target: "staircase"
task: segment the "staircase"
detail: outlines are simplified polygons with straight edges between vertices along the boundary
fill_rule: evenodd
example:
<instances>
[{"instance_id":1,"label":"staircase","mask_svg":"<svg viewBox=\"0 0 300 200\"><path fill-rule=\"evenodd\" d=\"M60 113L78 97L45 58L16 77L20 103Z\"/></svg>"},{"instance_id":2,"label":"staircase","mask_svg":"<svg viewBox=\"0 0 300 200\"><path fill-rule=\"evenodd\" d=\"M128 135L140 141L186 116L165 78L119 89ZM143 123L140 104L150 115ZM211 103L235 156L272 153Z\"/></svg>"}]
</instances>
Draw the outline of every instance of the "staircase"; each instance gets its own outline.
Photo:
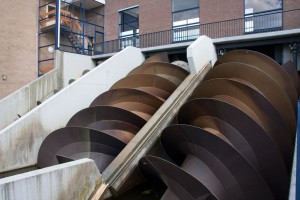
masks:
<instances>
[{"instance_id":1,"label":"staircase","mask_svg":"<svg viewBox=\"0 0 300 200\"><path fill-rule=\"evenodd\" d=\"M67 27L62 27L62 32L65 37L70 43L73 49L75 49L76 53L86 55L91 55L92 53L92 47L90 44L90 40L86 37L84 37L84 45L83 42L82 36L80 36L72 32L72 31L69 27L65 26Z\"/></svg>"},{"instance_id":2,"label":"staircase","mask_svg":"<svg viewBox=\"0 0 300 200\"><path fill-rule=\"evenodd\" d=\"M61 31L70 43L77 53L85 55L91 55L92 51L93 45L89 37L84 35L83 30L80 24L77 19L78 18L71 13L71 12L63 10L61 10L61 22L62 26L61 27Z\"/></svg>"},{"instance_id":3,"label":"staircase","mask_svg":"<svg viewBox=\"0 0 300 200\"><path fill-rule=\"evenodd\" d=\"M92 43L93 37L92 39L88 36L84 35L83 29L80 24L78 18L69 11L65 10L61 10L60 12L61 18L60 16L61 32L66 38L70 43L72 48L75 49L76 53L86 55L91 55L93 50L93 41ZM51 10L51 11L44 13L40 15L41 19L43 19L40 24L41 30L52 27L55 25L56 21L56 15L55 17L56 10Z\"/></svg>"}]
</instances>

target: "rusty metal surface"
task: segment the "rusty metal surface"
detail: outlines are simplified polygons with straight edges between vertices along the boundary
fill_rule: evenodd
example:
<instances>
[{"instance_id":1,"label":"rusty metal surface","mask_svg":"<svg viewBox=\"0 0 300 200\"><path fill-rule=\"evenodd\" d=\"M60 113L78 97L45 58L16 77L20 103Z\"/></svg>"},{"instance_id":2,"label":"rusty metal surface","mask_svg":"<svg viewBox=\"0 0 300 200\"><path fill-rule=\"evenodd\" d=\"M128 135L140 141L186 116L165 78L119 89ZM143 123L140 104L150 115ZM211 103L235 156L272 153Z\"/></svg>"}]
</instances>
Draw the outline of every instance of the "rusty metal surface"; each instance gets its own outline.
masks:
<instances>
[{"instance_id":1,"label":"rusty metal surface","mask_svg":"<svg viewBox=\"0 0 300 200\"><path fill-rule=\"evenodd\" d=\"M236 129L246 140L254 151L256 156L259 168L258 170L267 183L276 198L283 199L287 197L289 185L289 178L287 168L280 152L278 148L261 126L260 126L250 117L235 106L220 100L211 98L200 98L198 99L193 99L185 103L181 108L178 115L178 119L179 123L186 124L197 125L201 119L200 116L210 116L218 118L226 122Z\"/></svg>"},{"instance_id":2,"label":"rusty metal surface","mask_svg":"<svg viewBox=\"0 0 300 200\"><path fill-rule=\"evenodd\" d=\"M187 72L174 65L161 62L162 61L168 61L168 57L167 53L162 53L146 60L145 63L155 62L155 65L144 64L139 67L141 74L136 71L134 75L128 76L120 80L112 86L110 90L96 97L88 108L83 109L72 116L65 128L52 132L44 141L39 152L38 167L44 167L87 157L94 160L99 170L103 171L106 167L143 126L183 80L187 76Z\"/></svg>"},{"instance_id":3,"label":"rusty metal surface","mask_svg":"<svg viewBox=\"0 0 300 200\"><path fill-rule=\"evenodd\" d=\"M208 131L213 134L227 142L229 144L235 147L238 152L242 155L258 170L259 170L258 162L256 157L255 152L252 147L248 142L243 136L242 134L238 132L235 128L226 122L218 118L211 116L199 116L197 123L192 124L190 124L198 127Z\"/></svg>"},{"instance_id":4,"label":"rusty metal surface","mask_svg":"<svg viewBox=\"0 0 300 200\"><path fill-rule=\"evenodd\" d=\"M97 121L90 124L87 127L92 129L101 131L114 137L117 138L123 142L127 144L134 136L139 130L139 128L138 127L128 123L122 121L112 120L103 120L101 121Z\"/></svg>"},{"instance_id":5,"label":"rusty metal surface","mask_svg":"<svg viewBox=\"0 0 300 200\"><path fill-rule=\"evenodd\" d=\"M242 111L252 118L257 117L258 122L264 129L268 134L280 150L288 169L290 169L292 164L293 144L292 139L295 133L289 131L285 124L283 119L275 108L256 88L252 87L249 83L234 79L211 79L204 82L197 87L191 97L192 98L200 98L202 97L213 98L225 101L226 103L235 103L229 99L223 97L225 96L237 99L241 102L243 102L243 106L239 106L239 104L233 104L236 106ZM250 112L244 107L248 107L252 112Z\"/></svg>"},{"instance_id":6,"label":"rusty metal surface","mask_svg":"<svg viewBox=\"0 0 300 200\"><path fill-rule=\"evenodd\" d=\"M166 52L160 52L162 53L157 53L153 55L152 55L143 62L143 64L147 63L156 62L169 62L168 53Z\"/></svg>"},{"instance_id":7,"label":"rusty metal surface","mask_svg":"<svg viewBox=\"0 0 300 200\"><path fill-rule=\"evenodd\" d=\"M141 74L152 74L160 76L172 82L178 86L188 75L190 73L188 72L182 68L179 67L175 65L169 63L159 62L150 62L152 63L147 63L140 66L132 70L128 75Z\"/></svg>"},{"instance_id":8,"label":"rusty metal surface","mask_svg":"<svg viewBox=\"0 0 300 200\"><path fill-rule=\"evenodd\" d=\"M153 115L163 102L162 100L152 95L142 91L134 89L126 88L120 88L122 89L118 89L110 90L100 95L91 103L91 107L98 105L107 105L116 107L124 109L134 113L147 121L149 120L152 115Z\"/></svg>"},{"instance_id":9,"label":"rusty metal surface","mask_svg":"<svg viewBox=\"0 0 300 200\"><path fill-rule=\"evenodd\" d=\"M89 107L82 110L73 115L73 116L69 121L66 126L79 126L86 127L95 122L105 120L116 120L125 122L133 125L140 128L146 123L146 121L140 117L133 113L126 110L110 106L97 106L95 107Z\"/></svg>"},{"instance_id":10,"label":"rusty metal surface","mask_svg":"<svg viewBox=\"0 0 300 200\"><path fill-rule=\"evenodd\" d=\"M298 98L299 96L300 91L300 87L299 76L297 70L297 66L291 61L289 59L289 61L283 64L282 66L285 71L286 71L293 81L294 85L297 90Z\"/></svg>"},{"instance_id":11,"label":"rusty metal surface","mask_svg":"<svg viewBox=\"0 0 300 200\"><path fill-rule=\"evenodd\" d=\"M85 152L93 152L99 154L98 159L102 160L102 164L98 166L100 171L104 169L110 162L110 158L115 156L125 147L125 143L124 143L117 139L99 131L93 130L88 128L78 127L68 127L59 129L51 133L43 142L39 151L37 164L39 168L46 167L53 165L58 164L57 155L64 156L73 159L77 159L89 157L93 157L92 153L89 155Z\"/></svg>"},{"instance_id":12,"label":"rusty metal surface","mask_svg":"<svg viewBox=\"0 0 300 200\"><path fill-rule=\"evenodd\" d=\"M169 190L179 199L191 200L200 199L206 199L206 197L210 196L211 192L198 180L188 173L179 167L167 161L157 157L151 156L146 156L140 160L139 165L147 173L155 174L155 171L166 185L167 185ZM167 199L171 200L169 194L164 194L164 198L163 196L162 199Z\"/></svg>"},{"instance_id":13,"label":"rusty metal surface","mask_svg":"<svg viewBox=\"0 0 300 200\"><path fill-rule=\"evenodd\" d=\"M199 180L219 199L274 199L272 194L268 186L264 180L248 161L240 154L233 147L223 140L210 132L194 126L178 124L167 127L162 133L161 140L162 145L168 154L182 166L180 167Z\"/></svg>"},{"instance_id":14,"label":"rusty metal surface","mask_svg":"<svg viewBox=\"0 0 300 200\"><path fill-rule=\"evenodd\" d=\"M216 66L205 76L204 81L217 78L225 78L238 79L242 81L245 81L251 84L266 97L279 112L281 115L290 132L295 133L296 127L296 116L290 113L295 113L295 110L287 94L277 82L272 78L268 75L260 70L250 65L245 64L241 63L227 63L221 64Z\"/></svg>"},{"instance_id":15,"label":"rusty metal surface","mask_svg":"<svg viewBox=\"0 0 300 200\"><path fill-rule=\"evenodd\" d=\"M266 199L287 200L289 191L289 176L292 164L293 146L296 124L296 99L298 95L295 89L299 81L290 65L286 67L294 81L288 75L277 63L268 57L253 51L239 50L227 53L217 61L215 67L208 72L203 81L194 91L189 100L180 108L177 118L178 125L172 125L164 129L160 138L163 149L178 166L161 159L149 156L144 157L139 164L140 168L149 176L158 177L169 187L161 199L217 199L221 200L230 199ZM197 187L205 187L204 193L194 195ZM194 183L188 186L188 180ZM209 196L210 192L215 197Z\"/></svg>"},{"instance_id":16,"label":"rusty metal surface","mask_svg":"<svg viewBox=\"0 0 300 200\"><path fill-rule=\"evenodd\" d=\"M152 95L143 91L129 88L119 88L121 89L117 89L109 90L101 94L93 100L93 101L90 106L91 107L101 105L112 105L112 106L121 102L135 102L142 103L149 106L153 107L154 109L158 109L163 103L163 101L155 96Z\"/></svg>"},{"instance_id":17,"label":"rusty metal surface","mask_svg":"<svg viewBox=\"0 0 300 200\"><path fill-rule=\"evenodd\" d=\"M136 75L131 75L124 78L115 83L110 89L129 88L137 89L148 93L160 98L164 100L166 100L171 93L175 90L177 86L175 84L168 80L156 75L148 74L134 74Z\"/></svg>"},{"instance_id":18,"label":"rusty metal surface","mask_svg":"<svg viewBox=\"0 0 300 200\"><path fill-rule=\"evenodd\" d=\"M224 63L233 62L237 62L251 65L261 70L270 76L282 86L283 88L287 93L293 104L294 106L297 102L297 91L294 85L292 80L283 68L275 61L269 57L261 53L253 51L247 50L234 50L236 51L231 51L226 53L221 57L216 62L215 66Z\"/></svg>"}]
</instances>

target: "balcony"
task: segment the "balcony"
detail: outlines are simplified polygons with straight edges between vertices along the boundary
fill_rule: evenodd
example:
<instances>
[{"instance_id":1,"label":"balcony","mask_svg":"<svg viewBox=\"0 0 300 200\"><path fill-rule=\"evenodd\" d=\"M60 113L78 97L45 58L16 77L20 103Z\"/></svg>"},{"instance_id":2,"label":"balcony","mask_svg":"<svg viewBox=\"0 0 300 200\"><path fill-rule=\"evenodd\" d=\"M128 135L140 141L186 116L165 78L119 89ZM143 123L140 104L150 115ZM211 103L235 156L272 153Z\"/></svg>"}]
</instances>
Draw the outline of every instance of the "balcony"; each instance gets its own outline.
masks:
<instances>
[{"instance_id":1,"label":"balcony","mask_svg":"<svg viewBox=\"0 0 300 200\"><path fill-rule=\"evenodd\" d=\"M279 10L273 10L268 12L264 12L246 15L242 18L235 19L203 24L190 24L174 28L170 30L163 31L146 34L133 35L127 36L127 37L95 44L98 51L93 54L95 55L118 52L127 46L133 46L143 48L159 46L192 41L196 39L201 35L206 35L213 39L218 38L222 38L236 36L248 35L266 32L270 32L300 28L300 9L294 9L285 11Z\"/></svg>"}]
</instances>

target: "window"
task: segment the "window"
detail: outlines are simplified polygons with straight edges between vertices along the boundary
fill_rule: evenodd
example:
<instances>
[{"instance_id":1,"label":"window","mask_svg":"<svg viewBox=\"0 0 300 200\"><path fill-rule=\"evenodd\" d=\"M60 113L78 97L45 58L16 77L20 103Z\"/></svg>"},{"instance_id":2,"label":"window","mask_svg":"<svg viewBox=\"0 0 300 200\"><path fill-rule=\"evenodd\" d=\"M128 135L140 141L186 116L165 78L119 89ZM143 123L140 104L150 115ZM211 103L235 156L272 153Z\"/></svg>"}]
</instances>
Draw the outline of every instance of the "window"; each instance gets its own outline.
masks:
<instances>
[{"instance_id":1,"label":"window","mask_svg":"<svg viewBox=\"0 0 300 200\"><path fill-rule=\"evenodd\" d=\"M277 30L281 30L282 26L282 0L245 0L245 33L262 32L272 31Z\"/></svg>"},{"instance_id":2,"label":"window","mask_svg":"<svg viewBox=\"0 0 300 200\"><path fill-rule=\"evenodd\" d=\"M198 38L199 34L199 0L173 0L173 32L173 41L176 42L191 40Z\"/></svg>"},{"instance_id":3,"label":"window","mask_svg":"<svg viewBox=\"0 0 300 200\"><path fill-rule=\"evenodd\" d=\"M139 42L138 38L139 32L139 8L137 7L133 7L135 8L126 9L119 12L119 32L120 44L120 48L122 49L128 46L139 46Z\"/></svg>"}]
</instances>

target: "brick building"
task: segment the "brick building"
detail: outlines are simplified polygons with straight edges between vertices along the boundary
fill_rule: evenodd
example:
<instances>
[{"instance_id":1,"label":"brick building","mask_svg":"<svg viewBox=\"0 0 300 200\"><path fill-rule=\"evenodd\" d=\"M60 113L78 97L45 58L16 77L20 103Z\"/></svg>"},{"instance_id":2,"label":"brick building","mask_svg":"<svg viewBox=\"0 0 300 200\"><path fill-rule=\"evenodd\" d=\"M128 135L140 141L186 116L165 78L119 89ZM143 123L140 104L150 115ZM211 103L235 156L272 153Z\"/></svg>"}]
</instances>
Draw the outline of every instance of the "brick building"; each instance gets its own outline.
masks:
<instances>
[{"instance_id":1,"label":"brick building","mask_svg":"<svg viewBox=\"0 0 300 200\"><path fill-rule=\"evenodd\" d=\"M271 33L279 31L290 30L296 29L300 27L300 2L296 0L266 0L262 1L248 0L232 0L228 1L208 0L191 0L187 1L171 0L160 1L130 0L121 1L111 0L106 2L105 9L105 39L104 52L112 52L116 51L115 46L120 49L128 46L136 46L142 48L165 45L184 42L195 40L199 35L206 35L214 39L239 36L249 36L248 43L241 44L240 41L230 42L226 45L220 45L221 51L229 51L235 48L245 48L260 51L268 55L282 63L293 57L288 53L290 44L297 40L298 38L288 39L284 36L285 40L279 43L274 41L270 42L270 38L258 41L251 40L251 35L261 33ZM282 33L278 32L279 36Z\"/></svg>"}]
</instances>

